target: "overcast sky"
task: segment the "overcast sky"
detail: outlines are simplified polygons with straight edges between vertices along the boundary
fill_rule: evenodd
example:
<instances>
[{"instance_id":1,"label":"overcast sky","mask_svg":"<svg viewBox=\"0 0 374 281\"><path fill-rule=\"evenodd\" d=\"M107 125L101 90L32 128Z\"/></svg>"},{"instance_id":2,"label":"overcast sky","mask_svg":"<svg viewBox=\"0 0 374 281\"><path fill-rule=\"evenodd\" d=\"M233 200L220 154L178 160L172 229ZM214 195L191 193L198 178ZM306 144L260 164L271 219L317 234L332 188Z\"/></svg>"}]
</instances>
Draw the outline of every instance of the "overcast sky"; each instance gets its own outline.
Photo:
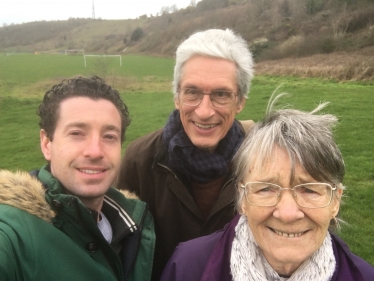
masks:
<instances>
[{"instance_id":1,"label":"overcast sky","mask_svg":"<svg viewBox=\"0 0 374 281\"><path fill-rule=\"evenodd\" d=\"M0 25L1 27L4 23L8 25L12 23L17 24L28 22L37 21L66 20L70 18L92 18L92 0L0 0ZM95 18L108 19L125 19L136 18L141 15L147 14L149 16L150 14L155 15L160 12L162 7L176 5L178 9L187 7L191 2L191 0L94 0Z\"/></svg>"}]
</instances>

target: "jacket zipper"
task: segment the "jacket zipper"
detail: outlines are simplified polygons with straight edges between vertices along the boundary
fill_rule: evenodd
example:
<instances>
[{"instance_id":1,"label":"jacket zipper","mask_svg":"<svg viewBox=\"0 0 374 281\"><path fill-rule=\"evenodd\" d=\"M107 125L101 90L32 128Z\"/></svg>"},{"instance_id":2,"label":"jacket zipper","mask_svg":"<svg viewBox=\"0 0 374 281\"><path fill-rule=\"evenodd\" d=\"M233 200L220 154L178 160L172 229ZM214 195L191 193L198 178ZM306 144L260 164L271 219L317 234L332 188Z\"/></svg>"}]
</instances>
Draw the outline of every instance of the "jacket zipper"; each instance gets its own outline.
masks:
<instances>
[{"instance_id":1,"label":"jacket zipper","mask_svg":"<svg viewBox=\"0 0 374 281\"><path fill-rule=\"evenodd\" d=\"M76 215L77 215L79 222L86 230L89 229L89 228L83 219L81 214L80 211L81 211L79 205L78 201L74 198L72 198L73 203ZM101 250L112 269L112 273L113 271L114 275L116 271L114 267L108 257L106 252L102 250ZM124 280L124 273L120 272L119 273L120 276L119 280ZM89 230L88 232L90 233Z\"/></svg>"},{"instance_id":2,"label":"jacket zipper","mask_svg":"<svg viewBox=\"0 0 374 281\"><path fill-rule=\"evenodd\" d=\"M140 242L142 237L142 233L144 225L144 221L146 216L146 214L148 211L148 205L146 204L142 214L141 219L139 225L139 237L137 243L137 249L136 254L133 261L127 276L126 275L124 280L130 280L130 277L135 267L135 262L137 258L139 252Z\"/></svg>"}]
</instances>

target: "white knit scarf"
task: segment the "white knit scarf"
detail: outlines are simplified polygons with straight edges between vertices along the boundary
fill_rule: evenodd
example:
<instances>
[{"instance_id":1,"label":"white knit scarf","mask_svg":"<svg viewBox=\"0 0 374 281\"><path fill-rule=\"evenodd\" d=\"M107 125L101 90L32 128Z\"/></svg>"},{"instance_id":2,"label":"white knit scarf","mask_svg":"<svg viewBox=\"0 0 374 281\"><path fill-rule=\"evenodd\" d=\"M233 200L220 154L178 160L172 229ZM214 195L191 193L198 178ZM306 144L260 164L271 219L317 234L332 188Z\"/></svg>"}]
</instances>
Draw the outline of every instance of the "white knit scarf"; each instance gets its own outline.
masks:
<instances>
[{"instance_id":1,"label":"white knit scarf","mask_svg":"<svg viewBox=\"0 0 374 281\"><path fill-rule=\"evenodd\" d=\"M330 234L328 233L321 246L310 258L303 262L295 272L288 279L282 278L278 275L266 260L258 246L248 225L246 216L242 215L235 229L235 237L232 246L230 265L232 275L234 281L279 281L283 280L292 281L329 281L334 273L336 264Z\"/></svg>"}]
</instances>

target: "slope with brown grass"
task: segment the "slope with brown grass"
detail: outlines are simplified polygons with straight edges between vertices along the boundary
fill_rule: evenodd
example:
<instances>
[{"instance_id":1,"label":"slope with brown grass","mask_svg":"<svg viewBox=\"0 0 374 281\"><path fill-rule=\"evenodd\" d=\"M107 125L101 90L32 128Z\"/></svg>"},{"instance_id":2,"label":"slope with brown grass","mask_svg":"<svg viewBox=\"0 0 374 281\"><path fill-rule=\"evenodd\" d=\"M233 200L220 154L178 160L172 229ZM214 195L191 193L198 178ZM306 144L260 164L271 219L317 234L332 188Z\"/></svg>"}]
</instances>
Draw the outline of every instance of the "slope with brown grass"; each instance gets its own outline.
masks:
<instances>
[{"instance_id":1,"label":"slope with brown grass","mask_svg":"<svg viewBox=\"0 0 374 281\"><path fill-rule=\"evenodd\" d=\"M374 80L374 47L369 47L362 50L351 53L344 52L340 52L328 54L318 54L307 57L299 58L287 58L276 60L270 60L257 63L255 67L256 73L258 75L294 76L303 77L309 77L327 79L332 79L338 81L365 81Z\"/></svg>"}]
</instances>

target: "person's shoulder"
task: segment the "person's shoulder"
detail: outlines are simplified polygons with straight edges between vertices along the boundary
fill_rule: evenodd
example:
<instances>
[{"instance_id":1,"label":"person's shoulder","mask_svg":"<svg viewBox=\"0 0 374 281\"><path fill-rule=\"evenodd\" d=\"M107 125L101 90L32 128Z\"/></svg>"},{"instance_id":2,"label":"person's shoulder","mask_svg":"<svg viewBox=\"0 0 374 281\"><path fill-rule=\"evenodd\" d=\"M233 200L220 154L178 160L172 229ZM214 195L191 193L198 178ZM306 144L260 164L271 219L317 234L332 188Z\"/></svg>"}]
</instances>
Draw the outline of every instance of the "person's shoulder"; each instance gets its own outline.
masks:
<instances>
[{"instance_id":1,"label":"person's shoulder","mask_svg":"<svg viewBox=\"0 0 374 281\"><path fill-rule=\"evenodd\" d=\"M139 155L144 154L150 154L148 153L154 154L155 150L156 152L162 144L162 136L163 128L162 128L155 131L145 135L131 142L126 149L125 156L126 159L139 158Z\"/></svg>"},{"instance_id":2,"label":"person's shoulder","mask_svg":"<svg viewBox=\"0 0 374 281\"><path fill-rule=\"evenodd\" d=\"M360 257L351 252L347 244L340 238L337 235L333 234L331 236L334 244L337 249L340 259L342 255L346 256L346 257L353 268L356 268L360 273L364 279L362 280L369 281L374 281L374 267L371 265L366 261Z\"/></svg>"},{"instance_id":3,"label":"person's shoulder","mask_svg":"<svg viewBox=\"0 0 374 281\"><path fill-rule=\"evenodd\" d=\"M351 257L354 262L355 265L358 269L362 275L365 281L374 281L374 267L371 265L366 261L356 255L352 253L352 255Z\"/></svg>"},{"instance_id":4,"label":"person's shoulder","mask_svg":"<svg viewBox=\"0 0 374 281\"><path fill-rule=\"evenodd\" d=\"M154 143L154 142L159 140L163 138L162 137L163 128L159 128L161 129L157 129L157 130L147 134L131 142L128 147L138 146L142 145L146 143Z\"/></svg>"},{"instance_id":5,"label":"person's shoulder","mask_svg":"<svg viewBox=\"0 0 374 281\"><path fill-rule=\"evenodd\" d=\"M119 204L127 209L130 208L141 207L142 209L145 208L146 203L145 202L140 200L140 198L135 194L137 193L124 189L119 190L113 187L109 188L105 195L104 200L110 201Z\"/></svg>"},{"instance_id":6,"label":"person's shoulder","mask_svg":"<svg viewBox=\"0 0 374 281\"><path fill-rule=\"evenodd\" d=\"M126 190L121 190L111 187L106 193L104 197L104 203L107 204L118 211L122 216L131 218L135 223L139 225L142 224L143 217L151 216L153 221L153 218L148 210L147 203L139 199L139 197L133 192Z\"/></svg>"},{"instance_id":7,"label":"person's shoulder","mask_svg":"<svg viewBox=\"0 0 374 281\"><path fill-rule=\"evenodd\" d=\"M177 247L175 251L179 250L178 251L183 254L190 255L194 255L199 251L207 253L210 253L213 249L223 234L223 229L212 233L212 234L200 237L184 242L180 243Z\"/></svg>"},{"instance_id":8,"label":"person's shoulder","mask_svg":"<svg viewBox=\"0 0 374 281\"><path fill-rule=\"evenodd\" d=\"M238 119L239 125L240 123L243 128L245 133L247 133L251 130L255 123L253 120L239 120Z\"/></svg>"},{"instance_id":9,"label":"person's shoulder","mask_svg":"<svg viewBox=\"0 0 374 281\"><path fill-rule=\"evenodd\" d=\"M161 281L172 280L181 280L186 281L199 280L204 272L205 267L212 252L223 233L222 229L212 234L193 239L185 242L179 243L164 269Z\"/></svg>"},{"instance_id":10,"label":"person's shoulder","mask_svg":"<svg viewBox=\"0 0 374 281\"><path fill-rule=\"evenodd\" d=\"M30 173L19 171L14 173L6 170L0 170L0 204L3 204L17 208L48 222L50 222L55 215L45 198L45 190L40 181L29 174Z\"/></svg>"}]
</instances>

